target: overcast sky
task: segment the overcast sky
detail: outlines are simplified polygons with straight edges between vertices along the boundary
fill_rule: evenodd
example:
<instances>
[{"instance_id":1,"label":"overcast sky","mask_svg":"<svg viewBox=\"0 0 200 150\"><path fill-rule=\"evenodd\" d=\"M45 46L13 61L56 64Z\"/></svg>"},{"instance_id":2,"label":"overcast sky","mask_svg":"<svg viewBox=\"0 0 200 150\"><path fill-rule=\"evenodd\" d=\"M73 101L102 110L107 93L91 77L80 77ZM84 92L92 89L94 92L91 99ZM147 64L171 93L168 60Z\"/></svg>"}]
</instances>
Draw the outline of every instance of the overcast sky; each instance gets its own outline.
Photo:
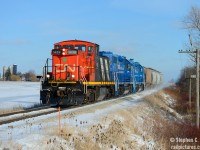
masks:
<instances>
[{"instance_id":1,"label":"overcast sky","mask_svg":"<svg viewBox=\"0 0 200 150\"><path fill-rule=\"evenodd\" d=\"M184 45L187 41L187 31L181 28L181 22L188 13L192 5L200 7L200 0L111 0L75 0L71 1L63 0L1 0L0 19L0 72L2 75L3 66L8 66L14 64L18 64L18 71L23 73L33 69L38 74L42 74L42 68L47 58L51 56L50 53L54 43L65 40L78 39L93 42L100 45L100 50L112 51L115 53L120 54L139 62L144 66L153 68L162 72L166 81L178 78L181 69L190 62L184 54L178 54L178 50L184 48Z\"/></svg>"}]
</instances>

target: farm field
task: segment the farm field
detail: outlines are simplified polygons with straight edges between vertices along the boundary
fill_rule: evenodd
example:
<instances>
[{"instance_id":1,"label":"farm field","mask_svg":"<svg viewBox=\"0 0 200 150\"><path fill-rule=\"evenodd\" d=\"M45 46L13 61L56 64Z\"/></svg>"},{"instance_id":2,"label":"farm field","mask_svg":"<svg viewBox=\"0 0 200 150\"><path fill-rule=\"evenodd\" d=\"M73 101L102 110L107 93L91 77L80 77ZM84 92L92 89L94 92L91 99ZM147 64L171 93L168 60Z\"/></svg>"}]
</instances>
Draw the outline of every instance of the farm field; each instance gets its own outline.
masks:
<instances>
[{"instance_id":1,"label":"farm field","mask_svg":"<svg viewBox=\"0 0 200 150\"><path fill-rule=\"evenodd\" d=\"M7 82L1 81L0 84L0 104L1 102L0 109L0 114L2 114L4 112L8 112L18 110L22 110L24 106L25 107L30 107L32 106L40 103L39 99L40 83L38 82Z\"/></svg>"}]
</instances>

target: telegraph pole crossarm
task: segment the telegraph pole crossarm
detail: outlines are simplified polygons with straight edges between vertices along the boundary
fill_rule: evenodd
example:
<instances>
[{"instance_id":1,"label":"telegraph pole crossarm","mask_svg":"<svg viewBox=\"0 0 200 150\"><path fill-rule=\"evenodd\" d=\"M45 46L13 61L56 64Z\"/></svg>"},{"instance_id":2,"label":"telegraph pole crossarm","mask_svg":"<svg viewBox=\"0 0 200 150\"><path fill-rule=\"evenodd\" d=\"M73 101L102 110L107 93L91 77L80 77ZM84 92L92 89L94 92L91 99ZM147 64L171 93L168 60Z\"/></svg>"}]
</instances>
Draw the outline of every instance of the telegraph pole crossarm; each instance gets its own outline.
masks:
<instances>
[{"instance_id":1,"label":"telegraph pole crossarm","mask_svg":"<svg viewBox=\"0 0 200 150\"><path fill-rule=\"evenodd\" d=\"M180 53L196 53L196 51L186 50L184 51L182 50L177 51Z\"/></svg>"}]
</instances>

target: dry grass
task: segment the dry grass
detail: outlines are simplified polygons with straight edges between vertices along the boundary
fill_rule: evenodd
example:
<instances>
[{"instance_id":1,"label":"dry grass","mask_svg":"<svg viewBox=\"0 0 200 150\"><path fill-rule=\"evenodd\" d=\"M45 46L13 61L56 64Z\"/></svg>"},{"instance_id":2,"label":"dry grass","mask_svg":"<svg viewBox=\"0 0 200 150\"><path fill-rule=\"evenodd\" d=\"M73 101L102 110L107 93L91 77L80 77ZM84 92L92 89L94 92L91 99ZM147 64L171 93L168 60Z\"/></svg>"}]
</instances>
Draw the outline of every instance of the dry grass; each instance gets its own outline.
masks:
<instances>
[{"instance_id":1,"label":"dry grass","mask_svg":"<svg viewBox=\"0 0 200 150\"><path fill-rule=\"evenodd\" d=\"M183 145L186 143L179 142L175 142L175 143L170 141L171 138L178 139L176 138L185 139L190 139L194 140L194 142L187 143L186 145L190 146L195 145L200 145L200 133L198 129L189 125L175 122L165 119L159 116L155 116L153 119L158 123L155 123L152 130L154 133L152 134L157 142L155 143L162 143L160 146L161 149L171 149L171 146L176 144L179 145ZM195 142L195 138L196 140L197 138L197 142ZM159 146L160 145L156 146L159 147ZM146 121L148 121L147 119Z\"/></svg>"},{"instance_id":2,"label":"dry grass","mask_svg":"<svg viewBox=\"0 0 200 150\"><path fill-rule=\"evenodd\" d=\"M128 109L121 110L117 112L114 112L108 116L104 116L98 123L91 125L87 125L87 122L82 128L80 123L84 123L77 119L78 125L76 126L71 126L67 124L62 125L60 133L58 132L58 128L51 129L52 133L51 132L52 136L45 142L48 148L55 149L60 146L60 149L68 147L70 149L76 149L80 150L91 149L119 149L123 150L128 149L138 149L146 148L149 146L147 142L148 139L152 140L148 134L143 133L149 131L143 131L140 126L141 126L141 122L136 120L138 117L142 119L150 114L146 108L146 104L142 103L141 106ZM147 139L142 145L137 143L144 139L143 138ZM143 111L145 111L148 113L141 114L141 109L144 108ZM64 142L59 142L59 137ZM55 139L55 135L57 135L56 137Z\"/></svg>"},{"instance_id":3,"label":"dry grass","mask_svg":"<svg viewBox=\"0 0 200 150\"><path fill-rule=\"evenodd\" d=\"M174 109L184 117L185 121L186 122L190 124L194 124L195 120L196 111L195 104L195 98L196 97L192 96L192 105L190 109L189 106L189 102L188 93L185 93L181 92L180 87L168 87L170 88L166 88L165 87L164 92L168 94L173 98L176 100L176 105Z\"/></svg>"},{"instance_id":4,"label":"dry grass","mask_svg":"<svg viewBox=\"0 0 200 150\"><path fill-rule=\"evenodd\" d=\"M183 115L190 113L195 113L195 98L193 94L191 98L192 100L192 106L190 110L189 105L189 98L188 93L186 93L181 91L180 87L167 87L169 88L165 88L164 91L165 93L169 95L176 100L176 108L175 108L177 112L181 113Z\"/></svg>"},{"instance_id":5,"label":"dry grass","mask_svg":"<svg viewBox=\"0 0 200 150\"><path fill-rule=\"evenodd\" d=\"M170 87L166 88L162 91L165 93L169 95L173 98L178 101L179 100L181 99L180 94L180 89L177 87Z\"/></svg>"},{"instance_id":6,"label":"dry grass","mask_svg":"<svg viewBox=\"0 0 200 150\"><path fill-rule=\"evenodd\" d=\"M155 121L152 130L152 134L157 142L156 142L156 147L158 147L161 149L171 149L171 146L175 144L179 145L183 145L186 143L177 142L179 143L170 142L170 138L174 138L176 141L178 138L183 139L191 139L194 141L196 137L198 142L193 142L187 143L185 144L189 146L196 145L200 145L200 133L198 129L194 126L192 125L194 120L193 119L194 116L190 114L189 115L187 114L188 110L188 104L184 104L184 100L180 94L179 89L177 88L167 88L153 95L148 96L145 98L154 108L157 111L163 110L161 114L163 115L154 115L152 119L146 119L145 122L146 123L150 124L148 123L153 120ZM170 108L167 104L163 102L162 92L167 94L171 96L172 98L176 100L176 104L174 108ZM177 116L181 116L177 113L182 113L182 118ZM177 119L172 119L174 117ZM161 144L157 145L159 142Z\"/></svg>"},{"instance_id":7,"label":"dry grass","mask_svg":"<svg viewBox=\"0 0 200 150\"><path fill-rule=\"evenodd\" d=\"M74 129L66 128L61 130L61 135L60 135L64 140L68 141L67 145L73 149L83 150L88 149L93 149L97 150L104 149L109 149L113 147L119 148L123 149L123 145L125 141L126 138L124 138L125 132L123 128L123 125L120 120L115 120L109 121L109 124L105 126L105 125L101 123L91 126L87 132L80 130L81 129L77 127Z\"/></svg>"}]
</instances>

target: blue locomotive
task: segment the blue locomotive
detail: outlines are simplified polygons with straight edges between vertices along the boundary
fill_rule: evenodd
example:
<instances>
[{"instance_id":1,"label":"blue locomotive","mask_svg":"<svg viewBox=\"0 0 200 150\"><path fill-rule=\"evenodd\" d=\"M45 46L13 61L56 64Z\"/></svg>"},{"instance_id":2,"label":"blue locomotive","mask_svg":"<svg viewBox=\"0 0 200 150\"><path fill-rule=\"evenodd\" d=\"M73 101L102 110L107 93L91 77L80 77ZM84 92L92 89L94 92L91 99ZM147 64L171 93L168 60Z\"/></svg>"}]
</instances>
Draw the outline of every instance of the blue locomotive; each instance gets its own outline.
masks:
<instances>
[{"instance_id":1,"label":"blue locomotive","mask_svg":"<svg viewBox=\"0 0 200 150\"><path fill-rule=\"evenodd\" d=\"M136 91L139 91L144 90L145 84L145 76L144 67L138 62L133 63L135 64L134 67L135 65L134 73L136 84Z\"/></svg>"},{"instance_id":2,"label":"blue locomotive","mask_svg":"<svg viewBox=\"0 0 200 150\"><path fill-rule=\"evenodd\" d=\"M136 87L135 72L135 64L133 60L127 60L126 57L115 54L114 54L111 52L110 52L103 51L98 54L101 56L103 56L108 58L110 63L110 73L111 81L115 82L115 96L121 95L129 93L135 93L136 91Z\"/></svg>"}]
</instances>

